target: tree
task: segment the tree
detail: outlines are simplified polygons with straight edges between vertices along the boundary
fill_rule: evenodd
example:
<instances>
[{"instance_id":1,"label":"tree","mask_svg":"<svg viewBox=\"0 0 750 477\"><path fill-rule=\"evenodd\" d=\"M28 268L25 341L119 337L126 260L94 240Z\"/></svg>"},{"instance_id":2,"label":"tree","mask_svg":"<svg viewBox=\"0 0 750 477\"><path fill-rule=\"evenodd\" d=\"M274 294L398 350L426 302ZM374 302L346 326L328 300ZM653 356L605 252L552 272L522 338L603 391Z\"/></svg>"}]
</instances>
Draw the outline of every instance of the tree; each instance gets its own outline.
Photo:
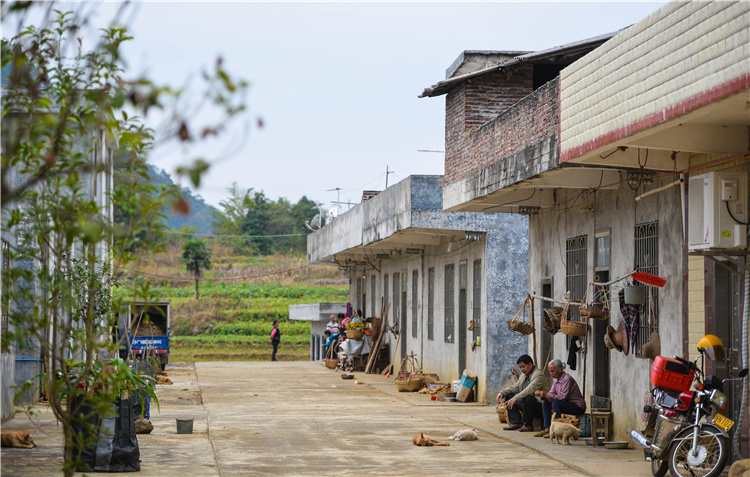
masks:
<instances>
[{"instance_id":1,"label":"tree","mask_svg":"<svg viewBox=\"0 0 750 477\"><path fill-rule=\"evenodd\" d=\"M186 270L194 274L195 280L195 291L196 301L199 301L199 282L202 274L202 270L206 270L210 269L211 263L210 261L212 253L208 247L206 241L202 240L189 240L184 245L182 258L186 260Z\"/></svg>"},{"instance_id":2,"label":"tree","mask_svg":"<svg viewBox=\"0 0 750 477\"><path fill-rule=\"evenodd\" d=\"M229 198L220 202L221 211L216 213L213 223L219 234L228 236L227 242L231 245L235 253L242 253L246 251L249 244L246 239L239 237L242 233L242 225L249 211L253 206L253 201L252 197L253 189L251 188L242 193L237 183L238 182L234 182L231 187L227 189L230 194Z\"/></svg>"},{"instance_id":3,"label":"tree","mask_svg":"<svg viewBox=\"0 0 750 477\"><path fill-rule=\"evenodd\" d=\"M167 189L153 190L148 182L136 179L143 174L146 152L155 145L154 131L143 126L138 118L152 109L163 110L168 121L159 128L162 144L174 139L188 145L201 137L219 132L223 123L243 110L242 96L247 84L233 81L219 60L213 74L205 74L206 99L223 112L216 124L196 133L189 119L201 115L182 106L183 91L155 84L146 77L127 79L119 52L121 44L130 39L124 26L104 28L92 48L85 47L81 26L89 20L90 9L82 4L78 12L53 12L54 3L2 2L0 13L6 20L17 14L21 25L30 9L43 8L49 21L39 26L22 26L17 36L2 40L2 163L0 168L3 248L2 293L3 317L2 352L35 352L45 362L45 372L41 374L44 392L63 430L65 441L63 472L71 476L81 465L79 453L74 452L96 443L74 431L74 423L84 424L87 416L81 414L80 399L89 400L96 412L105 413L110 403L124 392L149 383L133 374L122 361L111 360L118 348L109 335L121 304L111 298L111 289L118 285L119 267L138 259L138 255L157 252L161 244L158 227L159 202L171 199L180 207L180 199ZM179 169L197 186L209 162L203 159L186 163ZM123 178L112 188L107 186L116 149L123 155ZM141 277L133 286L133 296L149 294L149 283ZM118 210L118 222L113 224L111 206ZM20 391L36 384L26 382ZM112 269L112 256L118 258Z\"/></svg>"},{"instance_id":4,"label":"tree","mask_svg":"<svg viewBox=\"0 0 750 477\"><path fill-rule=\"evenodd\" d=\"M265 195L263 191L253 193L252 204L247 213L242 224L242 234L249 236L249 241L255 252L264 255L268 255L272 253L272 240L268 236L268 227L271 220L271 203Z\"/></svg>"}]
</instances>

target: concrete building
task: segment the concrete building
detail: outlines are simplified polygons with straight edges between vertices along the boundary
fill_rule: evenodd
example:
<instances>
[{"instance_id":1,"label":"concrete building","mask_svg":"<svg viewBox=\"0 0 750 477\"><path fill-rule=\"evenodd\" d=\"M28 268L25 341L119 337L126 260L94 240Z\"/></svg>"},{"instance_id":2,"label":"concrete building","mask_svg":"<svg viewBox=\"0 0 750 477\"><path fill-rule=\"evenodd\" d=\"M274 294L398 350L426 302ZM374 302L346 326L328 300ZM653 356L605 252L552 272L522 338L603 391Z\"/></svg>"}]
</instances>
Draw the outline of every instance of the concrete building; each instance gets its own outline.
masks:
<instances>
[{"instance_id":1,"label":"concrete building","mask_svg":"<svg viewBox=\"0 0 750 477\"><path fill-rule=\"evenodd\" d=\"M296 321L310 321L310 360L316 360L324 359L322 346L325 341L324 332L332 314L346 313L346 303L317 303L313 304L289 305L289 319Z\"/></svg>"},{"instance_id":2,"label":"concrete building","mask_svg":"<svg viewBox=\"0 0 750 477\"><path fill-rule=\"evenodd\" d=\"M396 338L388 332L388 342L397 367L406 353L416 352L425 372L437 374L443 382L458 379L465 368L478 378L477 400L494 401L494 396L504 384L518 356L527 351L526 338L508 329L506 321L513 317L526 296L527 224L524 217L442 211L442 176L411 176L354 207L308 237L308 259L312 262L329 262L343 269L350 279L350 300L354 308L363 310L366 316L383 316L385 308L389 308L388 323L399 331Z\"/></svg>"},{"instance_id":3,"label":"concrete building","mask_svg":"<svg viewBox=\"0 0 750 477\"><path fill-rule=\"evenodd\" d=\"M733 363L717 363L714 372L732 375L747 362L747 336L740 338L743 325L747 326L747 302L743 306L748 188L746 175L704 176L709 171L748 173L750 106L750 5L746 2L672 2L635 25L611 35L500 61L488 60L480 70L451 78L424 91L423 96L446 94L446 178L444 201L445 210L498 212L529 216L529 291L561 300L567 291L573 299L592 298L589 282L614 280L636 269L668 278L666 287L654 289L654 307L641 310L635 342L628 355L604 347L603 338L607 325L617 326L621 319L617 297L623 281L608 288L611 309L608 320L590 320L585 353L578 356L576 371L569 371L583 388L586 399L595 394L612 398L614 439L626 439L630 430L642 427L640 416L644 393L650 389L650 361L641 354L650 330L659 330L662 355L695 355L696 341L709 331L720 336L732 351ZM571 338L542 332L538 352L567 360ZM559 74L540 85L532 80L541 61L568 58L569 65L557 64ZM722 180L735 185L736 196L710 202L707 188ZM503 98L519 96L519 76L525 76L525 96L510 106ZM732 395L732 417L737 418L743 396L738 389ZM719 229L719 238L709 240L706 230ZM747 424L742 423L743 444L746 448ZM541 314L536 314L537 329L541 329ZM571 318L580 319L575 308Z\"/></svg>"}]
</instances>

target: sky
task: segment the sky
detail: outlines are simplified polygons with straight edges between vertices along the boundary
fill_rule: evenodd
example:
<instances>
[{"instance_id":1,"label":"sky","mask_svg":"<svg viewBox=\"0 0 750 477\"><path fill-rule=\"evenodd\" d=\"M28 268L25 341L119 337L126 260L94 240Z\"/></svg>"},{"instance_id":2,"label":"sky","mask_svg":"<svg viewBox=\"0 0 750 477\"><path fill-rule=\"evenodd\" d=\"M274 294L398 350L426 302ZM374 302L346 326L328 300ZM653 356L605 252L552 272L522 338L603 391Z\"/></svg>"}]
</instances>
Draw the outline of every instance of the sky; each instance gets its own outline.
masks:
<instances>
[{"instance_id":1,"label":"sky","mask_svg":"<svg viewBox=\"0 0 750 477\"><path fill-rule=\"evenodd\" d=\"M125 20L134 39L123 46L130 73L144 73L159 82L180 86L212 65L220 54L229 73L249 81L248 110L222 141L214 141L198 151L209 158L218 156L196 192L214 207L229 196L227 190L235 181L241 189L260 191L273 200L283 197L294 203L304 196L335 208L334 201L359 203L364 190L380 190L414 174L442 175L444 168L444 97L418 98L424 89L445 78L445 71L463 50L542 50L616 31L641 20L658 9L665 2L482 2L478 3L426 2L272 2L236 2L139 2ZM167 144L152 151L150 162L172 174L185 157L182 148ZM105 27L120 4L109 2L100 5L95 12L94 26ZM3 37L14 29L3 22ZM262 117L263 127L257 128L257 119Z\"/></svg>"}]
</instances>

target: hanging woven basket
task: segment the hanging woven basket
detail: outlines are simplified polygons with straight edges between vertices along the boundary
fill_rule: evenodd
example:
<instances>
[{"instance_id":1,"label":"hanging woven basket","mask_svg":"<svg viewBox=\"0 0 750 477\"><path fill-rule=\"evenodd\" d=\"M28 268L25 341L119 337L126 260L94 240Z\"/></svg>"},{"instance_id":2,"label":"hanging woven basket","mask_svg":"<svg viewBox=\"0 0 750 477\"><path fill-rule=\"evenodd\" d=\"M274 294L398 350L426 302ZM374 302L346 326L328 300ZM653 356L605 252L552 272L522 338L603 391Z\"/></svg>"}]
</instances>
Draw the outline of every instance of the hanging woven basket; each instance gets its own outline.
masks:
<instances>
[{"instance_id":1,"label":"hanging woven basket","mask_svg":"<svg viewBox=\"0 0 750 477\"><path fill-rule=\"evenodd\" d=\"M554 334L558 333L560 330L561 322L561 318L563 307L551 307L543 309L545 323L543 327L544 331Z\"/></svg>"},{"instance_id":2,"label":"hanging woven basket","mask_svg":"<svg viewBox=\"0 0 750 477\"><path fill-rule=\"evenodd\" d=\"M513 318L507 321L509 330L518 332L524 335L531 335L535 330L530 311L527 318L527 309L530 310L530 297L528 294L522 306Z\"/></svg>"},{"instance_id":3,"label":"hanging woven basket","mask_svg":"<svg viewBox=\"0 0 750 477\"><path fill-rule=\"evenodd\" d=\"M570 320L568 319L569 311L569 302L567 302L563 310L561 320L561 324L560 329L563 334L571 336L586 336L587 326L585 322L581 322Z\"/></svg>"}]
</instances>

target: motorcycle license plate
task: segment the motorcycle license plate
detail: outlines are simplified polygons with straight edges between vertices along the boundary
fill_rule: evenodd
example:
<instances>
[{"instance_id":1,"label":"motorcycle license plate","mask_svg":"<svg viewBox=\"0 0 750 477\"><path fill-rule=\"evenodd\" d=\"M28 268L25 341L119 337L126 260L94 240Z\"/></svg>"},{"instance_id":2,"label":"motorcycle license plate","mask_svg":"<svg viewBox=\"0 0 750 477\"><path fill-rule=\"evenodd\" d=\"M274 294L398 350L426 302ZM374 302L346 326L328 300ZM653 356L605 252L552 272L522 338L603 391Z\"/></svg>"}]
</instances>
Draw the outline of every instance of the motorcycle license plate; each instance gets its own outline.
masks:
<instances>
[{"instance_id":1,"label":"motorcycle license plate","mask_svg":"<svg viewBox=\"0 0 750 477\"><path fill-rule=\"evenodd\" d=\"M734 421L720 414L716 414L714 417L714 423L726 432L734 425Z\"/></svg>"}]
</instances>

